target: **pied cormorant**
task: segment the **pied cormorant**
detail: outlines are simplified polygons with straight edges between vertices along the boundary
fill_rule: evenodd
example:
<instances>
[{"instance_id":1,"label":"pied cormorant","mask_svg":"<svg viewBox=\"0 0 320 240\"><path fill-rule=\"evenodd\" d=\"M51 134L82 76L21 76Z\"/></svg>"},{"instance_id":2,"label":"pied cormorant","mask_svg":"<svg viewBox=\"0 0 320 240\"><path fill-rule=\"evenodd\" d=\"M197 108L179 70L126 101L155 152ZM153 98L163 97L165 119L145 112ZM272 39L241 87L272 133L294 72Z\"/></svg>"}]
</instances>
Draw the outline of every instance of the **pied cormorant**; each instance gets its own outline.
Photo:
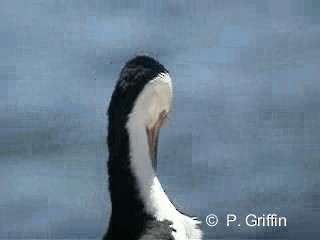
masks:
<instances>
[{"instance_id":1,"label":"pied cormorant","mask_svg":"<svg viewBox=\"0 0 320 240\"><path fill-rule=\"evenodd\" d=\"M165 67L153 58L146 56L137 56L127 62L121 71L112 96L108 110L108 118L109 122L107 142L109 150L108 170L109 178L109 187L112 210L108 229L103 238L105 240L155 240L159 239L172 240L202 239L202 232L200 228L200 221L193 217L188 216L178 211L169 199L162 187L156 175L158 141L160 128L165 125L172 108L172 80L168 71Z\"/></svg>"}]
</instances>

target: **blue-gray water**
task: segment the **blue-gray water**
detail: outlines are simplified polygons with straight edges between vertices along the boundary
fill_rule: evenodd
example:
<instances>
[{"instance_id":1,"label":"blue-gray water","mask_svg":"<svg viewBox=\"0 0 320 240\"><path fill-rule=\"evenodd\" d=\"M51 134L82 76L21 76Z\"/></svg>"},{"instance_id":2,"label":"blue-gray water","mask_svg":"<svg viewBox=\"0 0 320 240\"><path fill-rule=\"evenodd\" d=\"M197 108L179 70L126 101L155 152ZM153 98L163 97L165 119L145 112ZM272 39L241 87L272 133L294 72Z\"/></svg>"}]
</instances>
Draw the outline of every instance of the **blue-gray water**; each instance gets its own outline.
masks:
<instances>
[{"instance_id":1,"label":"blue-gray water","mask_svg":"<svg viewBox=\"0 0 320 240\"><path fill-rule=\"evenodd\" d=\"M207 214L214 213L221 219L216 227L203 226L207 239L319 239L320 205L320 7L319 1L194 1L188 0L144 1L1 1L0 3L0 239L63 238L73 239L99 238L106 227L110 207L105 170L107 155L105 141L107 121L105 112L120 69L128 59L137 54L145 53L156 58L171 71L174 82L174 109L170 125L161 132L159 160L160 181L171 199L187 212L199 216L203 222ZM258 215L272 213L287 217L287 227L226 227L226 213L235 213L241 221L249 212Z\"/></svg>"}]
</instances>

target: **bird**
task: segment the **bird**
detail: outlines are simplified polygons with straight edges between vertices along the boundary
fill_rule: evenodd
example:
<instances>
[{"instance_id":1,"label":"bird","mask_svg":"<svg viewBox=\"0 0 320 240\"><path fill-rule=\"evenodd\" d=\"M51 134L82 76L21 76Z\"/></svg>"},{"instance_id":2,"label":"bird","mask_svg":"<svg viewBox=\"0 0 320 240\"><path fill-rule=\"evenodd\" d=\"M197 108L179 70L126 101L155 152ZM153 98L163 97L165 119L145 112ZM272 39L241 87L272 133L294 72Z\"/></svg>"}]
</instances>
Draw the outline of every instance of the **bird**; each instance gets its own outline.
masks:
<instances>
[{"instance_id":1,"label":"bird","mask_svg":"<svg viewBox=\"0 0 320 240\"><path fill-rule=\"evenodd\" d=\"M168 70L160 63L150 56L140 55L129 59L121 70L108 107L108 126L107 143L109 151L108 167L110 200L111 200L111 211L108 228L103 236L103 240L155 240L159 239L168 240L181 240L202 239L201 221L179 211L175 205L169 199L161 185L157 176L157 156L160 128L166 126L172 110L173 94L172 79Z\"/></svg>"}]
</instances>

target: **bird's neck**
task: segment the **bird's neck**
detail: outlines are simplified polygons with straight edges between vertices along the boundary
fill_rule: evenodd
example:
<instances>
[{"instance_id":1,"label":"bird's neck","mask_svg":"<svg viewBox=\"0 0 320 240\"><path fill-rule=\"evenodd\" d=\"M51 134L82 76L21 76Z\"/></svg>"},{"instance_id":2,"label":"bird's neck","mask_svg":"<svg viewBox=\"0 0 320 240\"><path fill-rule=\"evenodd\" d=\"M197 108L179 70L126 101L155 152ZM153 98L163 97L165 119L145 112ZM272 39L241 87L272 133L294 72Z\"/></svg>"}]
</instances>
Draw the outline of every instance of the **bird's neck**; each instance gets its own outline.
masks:
<instances>
[{"instance_id":1,"label":"bird's neck","mask_svg":"<svg viewBox=\"0 0 320 240\"><path fill-rule=\"evenodd\" d=\"M147 136L146 129L139 121L128 121L127 127L129 138L130 162L130 167L135 178L137 182L139 194L144 205L147 213L157 218L158 220L169 219L170 215L175 214L176 210L164 191L160 183L152 166L152 163L150 158L148 142Z\"/></svg>"},{"instance_id":2,"label":"bird's neck","mask_svg":"<svg viewBox=\"0 0 320 240\"><path fill-rule=\"evenodd\" d=\"M153 169L150 158L146 131L144 127L137 124L127 124L124 132L120 122L116 128L113 124L109 125L108 143L109 147L109 161L108 165L109 177L109 186L111 195L112 211L108 232L106 236L120 234L124 234L123 229L127 229L126 233L133 236L143 231L142 227L144 222L151 218L155 218L160 221L167 220L173 222L173 228L178 231L172 235L175 235L175 239L201 239L202 234L198 227L199 222L192 219L182 214L176 210L164 191ZM112 231L118 231L116 234ZM117 128L117 131L112 130Z\"/></svg>"},{"instance_id":3,"label":"bird's neck","mask_svg":"<svg viewBox=\"0 0 320 240\"><path fill-rule=\"evenodd\" d=\"M137 123L131 125L127 123L128 134L129 132L130 167L137 182L139 195L143 202L144 210L148 214L160 221L168 220L172 223L172 227L177 231L173 233L174 239L201 239L202 234L201 233L197 226L198 222L189 217L182 214L175 208L164 191L153 169L149 153L148 141L145 127L141 126Z\"/></svg>"}]
</instances>

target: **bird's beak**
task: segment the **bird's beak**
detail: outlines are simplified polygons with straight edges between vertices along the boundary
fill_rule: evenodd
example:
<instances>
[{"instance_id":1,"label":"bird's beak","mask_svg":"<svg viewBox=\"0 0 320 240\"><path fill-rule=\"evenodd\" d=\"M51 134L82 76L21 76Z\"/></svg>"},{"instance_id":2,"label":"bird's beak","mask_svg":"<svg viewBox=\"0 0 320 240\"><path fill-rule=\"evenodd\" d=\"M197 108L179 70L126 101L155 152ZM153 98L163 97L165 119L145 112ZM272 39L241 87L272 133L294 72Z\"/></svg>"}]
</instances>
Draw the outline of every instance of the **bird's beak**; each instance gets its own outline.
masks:
<instances>
[{"instance_id":1,"label":"bird's beak","mask_svg":"<svg viewBox=\"0 0 320 240\"><path fill-rule=\"evenodd\" d=\"M146 129L148 138L149 150L150 157L151 159L152 165L155 172L157 169L157 158L158 146L158 142L160 130L160 128L166 124L167 119L167 115L165 110L163 110L159 115L158 119L152 127Z\"/></svg>"}]
</instances>

